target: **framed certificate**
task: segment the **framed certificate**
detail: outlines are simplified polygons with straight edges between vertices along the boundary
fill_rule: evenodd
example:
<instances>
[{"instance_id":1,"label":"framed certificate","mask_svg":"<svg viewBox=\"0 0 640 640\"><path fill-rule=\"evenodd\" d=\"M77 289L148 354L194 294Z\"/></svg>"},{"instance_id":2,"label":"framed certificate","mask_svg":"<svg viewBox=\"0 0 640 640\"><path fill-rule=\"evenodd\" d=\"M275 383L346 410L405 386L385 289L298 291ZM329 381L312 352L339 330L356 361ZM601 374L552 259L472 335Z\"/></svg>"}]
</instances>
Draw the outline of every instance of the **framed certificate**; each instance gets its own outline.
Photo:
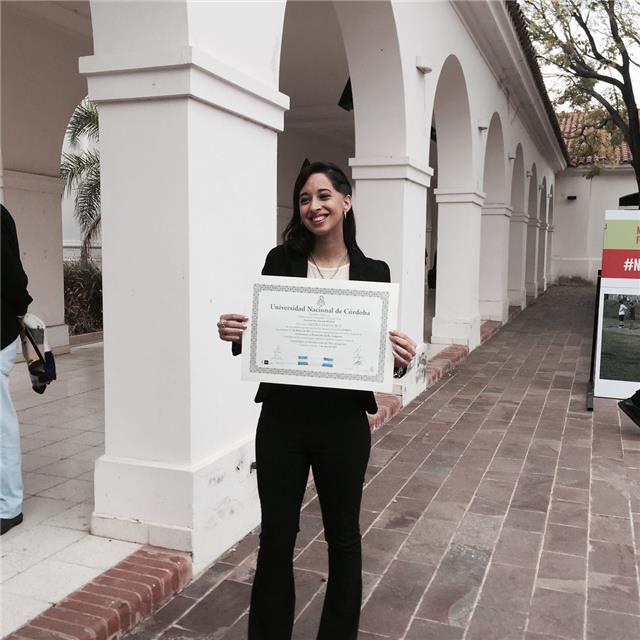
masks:
<instances>
[{"instance_id":1,"label":"framed certificate","mask_svg":"<svg viewBox=\"0 0 640 640\"><path fill-rule=\"evenodd\" d=\"M248 380L287 384L391 392L393 383L393 355L388 334L396 326L398 309L398 284L263 276L253 286L252 307L249 324L243 339L242 378Z\"/></svg>"}]
</instances>

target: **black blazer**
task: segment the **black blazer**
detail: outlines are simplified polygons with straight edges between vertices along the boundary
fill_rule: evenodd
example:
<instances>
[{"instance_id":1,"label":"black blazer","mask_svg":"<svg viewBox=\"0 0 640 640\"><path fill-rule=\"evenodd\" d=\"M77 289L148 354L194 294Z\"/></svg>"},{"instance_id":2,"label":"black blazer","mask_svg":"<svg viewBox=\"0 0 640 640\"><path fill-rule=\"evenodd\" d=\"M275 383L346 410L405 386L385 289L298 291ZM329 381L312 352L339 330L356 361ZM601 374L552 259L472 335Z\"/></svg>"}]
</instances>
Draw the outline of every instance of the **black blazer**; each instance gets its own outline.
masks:
<instances>
[{"instance_id":1,"label":"black blazer","mask_svg":"<svg viewBox=\"0 0 640 640\"><path fill-rule=\"evenodd\" d=\"M261 275L273 276L306 277L308 268L308 257L290 251L283 245L278 245L268 253ZM349 271L349 279L359 281L391 282L389 266L383 261L370 259L364 255L360 249L349 251L350 266ZM260 383L254 402L261 403L275 393L295 389L295 386L269 383ZM368 413L373 414L377 412L378 408L373 392L356 390L352 392L355 396L359 405ZM235 356L241 353L241 344L232 343L232 351Z\"/></svg>"},{"instance_id":2,"label":"black blazer","mask_svg":"<svg viewBox=\"0 0 640 640\"><path fill-rule=\"evenodd\" d=\"M15 223L9 212L4 206L0 205L1 217L1 348L3 349L16 340L20 330L18 316L24 316L32 299L27 290L28 280L21 263L18 241Z\"/></svg>"}]
</instances>

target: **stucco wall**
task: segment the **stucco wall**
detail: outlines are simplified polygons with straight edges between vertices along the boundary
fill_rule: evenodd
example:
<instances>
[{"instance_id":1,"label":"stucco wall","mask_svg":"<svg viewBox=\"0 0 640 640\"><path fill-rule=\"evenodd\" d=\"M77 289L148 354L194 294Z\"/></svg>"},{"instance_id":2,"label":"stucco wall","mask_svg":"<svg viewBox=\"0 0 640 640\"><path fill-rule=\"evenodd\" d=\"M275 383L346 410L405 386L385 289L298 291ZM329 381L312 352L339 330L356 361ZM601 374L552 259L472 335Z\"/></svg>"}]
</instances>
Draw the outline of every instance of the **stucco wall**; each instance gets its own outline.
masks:
<instances>
[{"instance_id":1,"label":"stucco wall","mask_svg":"<svg viewBox=\"0 0 640 640\"><path fill-rule=\"evenodd\" d=\"M618 200L621 196L637 191L637 185L633 173L628 166L612 169L607 169L601 174L589 179L585 179L583 169L567 169L556 177L556 195L554 207L552 262L552 278L555 282L560 277L579 277L595 282L601 263L602 242L605 210L618 208ZM576 200L568 200L568 196L576 196Z\"/></svg>"}]
</instances>

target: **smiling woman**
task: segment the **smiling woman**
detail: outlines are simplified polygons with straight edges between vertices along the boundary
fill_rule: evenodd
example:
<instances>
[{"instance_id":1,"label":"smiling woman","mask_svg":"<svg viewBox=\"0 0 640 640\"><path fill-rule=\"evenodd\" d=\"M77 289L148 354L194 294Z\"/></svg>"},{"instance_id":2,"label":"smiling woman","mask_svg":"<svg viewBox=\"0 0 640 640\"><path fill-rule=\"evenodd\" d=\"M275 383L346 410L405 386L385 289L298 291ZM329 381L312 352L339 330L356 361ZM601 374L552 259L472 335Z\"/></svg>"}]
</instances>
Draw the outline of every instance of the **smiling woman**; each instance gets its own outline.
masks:
<instances>
[{"instance_id":1,"label":"smiling woman","mask_svg":"<svg viewBox=\"0 0 640 640\"><path fill-rule=\"evenodd\" d=\"M298 530L301 505L311 467L321 506L329 556L329 575L324 606L317 639L322 640L354 640L357 636L362 594L362 569L359 515L365 471L368 463L371 439L366 413L376 413L377 407L373 392L262 383L255 400L263 403L256 436L256 463L262 515L259 553L252 593L249 626L249 640L287 639L291 637L294 616L295 590L293 575L293 551ZM293 193L293 215L283 234L284 244L269 251L262 275L390 282L390 271L386 263L366 257L357 245L351 186L344 173L335 164L316 162L304 167L295 182ZM233 353L239 355L247 318L238 314L223 314L218 323L220 339L232 342ZM393 330L389 335L397 369L405 367L415 355L415 342L405 334ZM354 307L345 313L359 314L364 312Z\"/></svg>"}]
</instances>

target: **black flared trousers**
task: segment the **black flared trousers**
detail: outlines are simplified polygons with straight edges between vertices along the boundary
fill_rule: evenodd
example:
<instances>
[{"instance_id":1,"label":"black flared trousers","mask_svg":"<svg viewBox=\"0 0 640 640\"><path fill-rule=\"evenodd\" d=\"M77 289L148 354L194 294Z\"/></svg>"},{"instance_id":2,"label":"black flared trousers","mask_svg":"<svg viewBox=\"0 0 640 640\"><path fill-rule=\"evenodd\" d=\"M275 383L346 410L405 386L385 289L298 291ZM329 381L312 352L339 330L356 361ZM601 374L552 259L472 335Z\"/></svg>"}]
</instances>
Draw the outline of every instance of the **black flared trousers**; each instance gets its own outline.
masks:
<instances>
[{"instance_id":1,"label":"black flared trousers","mask_svg":"<svg viewBox=\"0 0 640 640\"><path fill-rule=\"evenodd\" d=\"M362 594L362 569L359 515L365 473L369 457L371 438L366 412L355 402L353 393L337 390L301 389L294 393L278 394L263 403L256 436L256 457L258 486L262 517L259 552L251 599L249 622L249 640L289 640L292 633L295 603L293 555L303 497L311 467L321 508L329 559L329 572L325 598L317 640L355 640L357 636Z\"/></svg>"}]
</instances>

